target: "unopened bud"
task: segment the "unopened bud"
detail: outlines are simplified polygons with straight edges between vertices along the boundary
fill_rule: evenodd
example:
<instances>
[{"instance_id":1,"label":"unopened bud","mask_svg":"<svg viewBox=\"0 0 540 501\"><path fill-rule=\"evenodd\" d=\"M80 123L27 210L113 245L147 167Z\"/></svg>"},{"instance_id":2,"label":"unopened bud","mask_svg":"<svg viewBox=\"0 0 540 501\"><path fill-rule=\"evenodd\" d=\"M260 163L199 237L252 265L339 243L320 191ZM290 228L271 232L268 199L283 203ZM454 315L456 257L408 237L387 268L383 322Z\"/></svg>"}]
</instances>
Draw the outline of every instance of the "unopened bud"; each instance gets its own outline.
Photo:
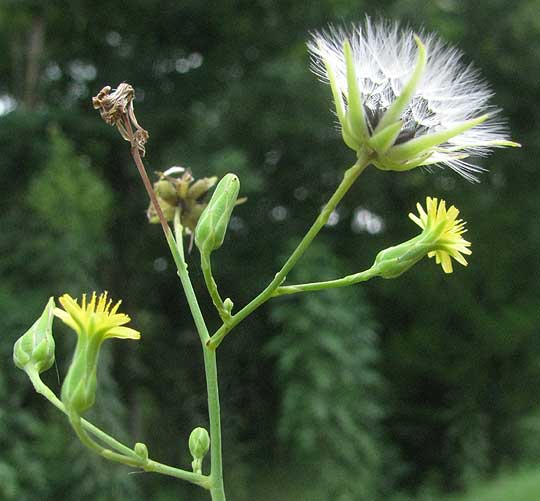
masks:
<instances>
[{"instance_id":1,"label":"unopened bud","mask_svg":"<svg viewBox=\"0 0 540 501\"><path fill-rule=\"evenodd\" d=\"M210 201L200 218L195 231L195 242L202 254L209 254L220 247L223 243L232 211L236 204L240 186L239 180L237 176L233 174L226 174L218 184Z\"/></svg>"},{"instance_id":2,"label":"unopened bud","mask_svg":"<svg viewBox=\"0 0 540 501\"><path fill-rule=\"evenodd\" d=\"M229 298L226 298L223 303L223 306L226 312L230 315L232 314L232 312L234 305L233 301Z\"/></svg>"},{"instance_id":3,"label":"unopened bud","mask_svg":"<svg viewBox=\"0 0 540 501\"><path fill-rule=\"evenodd\" d=\"M145 462L148 461L149 456L148 449L145 443L137 443L135 444L134 449L135 454Z\"/></svg>"},{"instance_id":4,"label":"unopened bud","mask_svg":"<svg viewBox=\"0 0 540 501\"><path fill-rule=\"evenodd\" d=\"M209 449L210 445L210 438L208 433L206 429L202 427L196 427L191 433L189 439L189 446L190 452L194 459L202 459L207 453Z\"/></svg>"},{"instance_id":5,"label":"unopened bud","mask_svg":"<svg viewBox=\"0 0 540 501\"><path fill-rule=\"evenodd\" d=\"M55 358L55 343L52 334L53 311L55 306L54 300L51 296L42 314L27 332L17 340L14 346L13 357L14 362L17 367L23 370L30 368L34 368L38 373L48 370L54 364Z\"/></svg>"}]
</instances>

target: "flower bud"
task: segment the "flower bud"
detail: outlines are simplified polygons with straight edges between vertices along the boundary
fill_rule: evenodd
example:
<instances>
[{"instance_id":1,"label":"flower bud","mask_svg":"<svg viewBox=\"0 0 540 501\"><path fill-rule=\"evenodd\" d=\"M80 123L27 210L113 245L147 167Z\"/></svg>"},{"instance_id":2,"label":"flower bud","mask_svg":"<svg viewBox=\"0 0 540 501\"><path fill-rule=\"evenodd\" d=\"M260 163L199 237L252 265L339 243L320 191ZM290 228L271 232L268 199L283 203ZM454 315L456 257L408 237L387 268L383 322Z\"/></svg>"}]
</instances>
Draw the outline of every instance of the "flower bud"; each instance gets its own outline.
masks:
<instances>
[{"instance_id":1,"label":"flower bud","mask_svg":"<svg viewBox=\"0 0 540 501\"><path fill-rule=\"evenodd\" d=\"M196 427L191 433L189 439L189 446L190 452L194 459L199 460L204 458L208 451L210 446L210 438L208 433L206 429L202 427Z\"/></svg>"},{"instance_id":2,"label":"flower bud","mask_svg":"<svg viewBox=\"0 0 540 501\"><path fill-rule=\"evenodd\" d=\"M135 444L134 449L135 454L145 462L148 461L149 456L148 449L146 445L146 444L139 442Z\"/></svg>"},{"instance_id":3,"label":"flower bud","mask_svg":"<svg viewBox=\"0 0 540 501\"><path fill-rule=\"evenodd\" d=\"M224 301L223 306L226 312L230 315L232 314L232 312L234 305L233 301L229 298L226 298Z\"/></svg>"},{"instance_id":4,"label":"flower bud","mask_svg":"<svg viewBox=\"0 0 540 501\"><path fill-rule=\"evenodd\" d=\"M230 218L233 209L236 204L240 186L239 180L237 176L233 174L226 174L218 184L210 201L200 218L195 231L195 242L202 254L209 254L220 247L223 243Z\"/></svg>"},{"instance_id":5,"label":"flower bud","mask_svg":"<svg viewBox=\"0 0 540 501\"><path fill-rule=\"evenodd\" d=\"M55 343L52 334L52 322L54 317L53 312L55 305L54 300L51 296L42 314L27 332L17 340L14 346L13 357L14 362L17 367L23 370L30 368L34 368L38 373L48 370L54 364L55 358Z\"/></svg>"}]
</instances>

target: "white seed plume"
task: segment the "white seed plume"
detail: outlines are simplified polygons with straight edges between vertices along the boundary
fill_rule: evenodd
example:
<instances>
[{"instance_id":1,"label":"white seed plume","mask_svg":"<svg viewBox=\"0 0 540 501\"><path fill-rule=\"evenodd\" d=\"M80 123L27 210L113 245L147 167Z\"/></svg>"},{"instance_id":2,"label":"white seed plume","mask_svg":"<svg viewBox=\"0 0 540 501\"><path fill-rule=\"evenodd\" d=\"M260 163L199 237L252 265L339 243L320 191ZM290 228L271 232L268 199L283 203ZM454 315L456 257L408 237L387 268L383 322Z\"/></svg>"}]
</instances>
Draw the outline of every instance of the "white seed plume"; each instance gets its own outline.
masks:
<instances>
[{"instance_id":1,"label":"white seed plume","mask_svg":"<svg viewBox=\"0 0 540 501\"><path fill-rule=\"evenodd\" d=\"M421 165L448 166L469 180L477 180L475 174L485 169L463 160L471 155L486 155L493 147L520 146L508 140L508 133L503 121L496 116L500 111L489 103L493 93L474 67L463 63L461 52L439 40L435 35L419 32L417 39L410 29L403 28L397 23L382 21L374 23L367 17L364 26L347 29L332 27L328 30L314 33L308 45L312 58L312 68L321 79L332 84L337 111L342 127L355 99L351 94L351 69L347 67L347 41L350 45L350 59L361 109L362 127L357 126L356 137L364 136L364 146L370 146L369 139L382 128L394 123L393 133L385 140L386 146L374 162L380 169L405 170ZM415 74L419 75L410 97L398 117L387 117L381 122L386 112L402 93ZM435 145L431 144L419 154L414 140L437 132L442 141ZM416 158L405 159L403 145L409 141L408 149ZM425 49L425 67L418 68L422 63L420 54ZM449 137L444 137L439 133L452 130L456 133ZM354 149L360 148L349 140L347 144Z\"/></svg>"}]
</instances>

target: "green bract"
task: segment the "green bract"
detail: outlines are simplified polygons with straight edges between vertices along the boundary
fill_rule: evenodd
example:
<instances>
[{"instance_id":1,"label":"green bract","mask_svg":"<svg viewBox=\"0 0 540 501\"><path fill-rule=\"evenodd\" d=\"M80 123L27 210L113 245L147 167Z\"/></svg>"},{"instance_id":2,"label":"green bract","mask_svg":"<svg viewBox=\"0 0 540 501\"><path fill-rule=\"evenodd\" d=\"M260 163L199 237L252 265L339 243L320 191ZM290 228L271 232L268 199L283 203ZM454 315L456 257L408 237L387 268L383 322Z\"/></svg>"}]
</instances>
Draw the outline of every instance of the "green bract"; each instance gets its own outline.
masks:
<instances>
[{"instance_id":1,"label":"green bract","mask_svg":"<svg viewBox=\"0 0 540 501\"><path fill-rule=\"evenodd\" d=\"M237 202L240 185L238 177L235 174L228 173L220 180L208 205L202 214L195 230L195 242L201 253L207 255L220 247L223 243L232 211Z\"/></svg>"},{"instance_id":2,"label":"green bract","mask_svg":"<svg viewBox=\"0 0 540 501\"><path fill-rule=\"evenodd\" d=\"M55 358L55 343L52 334L53 311L55 306L54 300L51 296L42 314L27 332L17 340L14 346L13 357L14 362L17 367L23 370L34 369L39 373L47 370L54 364Z\"/></svg>"}]
</instances>

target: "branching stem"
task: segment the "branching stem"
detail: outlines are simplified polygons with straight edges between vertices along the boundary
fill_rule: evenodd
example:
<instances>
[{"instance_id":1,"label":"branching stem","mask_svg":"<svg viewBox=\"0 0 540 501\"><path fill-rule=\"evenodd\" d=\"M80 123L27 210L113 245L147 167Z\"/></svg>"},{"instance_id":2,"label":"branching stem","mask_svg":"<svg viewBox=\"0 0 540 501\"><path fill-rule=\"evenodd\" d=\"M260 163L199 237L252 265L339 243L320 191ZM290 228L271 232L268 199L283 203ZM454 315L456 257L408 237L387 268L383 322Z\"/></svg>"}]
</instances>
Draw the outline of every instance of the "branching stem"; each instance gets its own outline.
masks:
<instances>
[{"instance_id":1,"label":"branching stem","mask_svg":"<svg viewBox=\"0 0 540 501\"><path fill-rule=\"evenodd\" d=\"M180 469L149 459L143 463L134 451L83 418L78 417L78 421L74 416L70 416L64 405L61 401L54 393L41 379L37 371L28 368L27 373L37 393L41 394L54 406L68 417L73 426L73 420L77 421L75 432L84 444L107 459L117 461L127 465L140 468L146 471L158 473L182 479L194 484L199 485L206 489L210 489L210 481L209 477ZM116 450L117 452L101 447L88 436L88 431L103 443Z\"/></svg>"},{"instance_id":2,"label":"branching stem","mask_svg":"<svg viewBox=\"0 0 540 501\"><path fill-rule=\"evenodd\" d=\"M326 204L313 224L281 269L274 278L262 292L243 308L230 318L229 322L221 326L211 338L208 343L212 349L216 349L231 330L260 306L273 296L276 289L285 281L288 274L307 249L317 235L327 222L331 214L356 180L369 164L371 159L366 155L359 157L356 163L344 173L344 176L339 186Z\"/></svg>"},{"instance_id":3,"label":"branching stem","mask_svg":"<svg viewBox=\"0 0 540 501\"><path fill-rule=\"evenodd\" d=\"M222 321L227 324L231 317L230 312L226 309L213 276L212 271L210 255L201 252L201 267L206 285L215 307L219 314Z\"/></svg>"},{"instance_id":4,"label":"branching stem","mask_svg":"<svg viewBox=\"0 0 540 501\"><path fill-rule=\"evenodd\" d=\"M159 205L157 198L147 174L138 149L136 145L132 145L131 153L149 197L155 209L161 224L167 242L175 263L202 346L203 351L206 379L210 428L210 453L211 457L210 490L213 501L225 501L222 460L221 426L216 352L207 346L210 336L189 276L187 264L185 260L183 245L183 236L179 208L175 214L175 239ZM131 132L131 124L126 117L126 126Z\"/></svg>"}]
</instances>

